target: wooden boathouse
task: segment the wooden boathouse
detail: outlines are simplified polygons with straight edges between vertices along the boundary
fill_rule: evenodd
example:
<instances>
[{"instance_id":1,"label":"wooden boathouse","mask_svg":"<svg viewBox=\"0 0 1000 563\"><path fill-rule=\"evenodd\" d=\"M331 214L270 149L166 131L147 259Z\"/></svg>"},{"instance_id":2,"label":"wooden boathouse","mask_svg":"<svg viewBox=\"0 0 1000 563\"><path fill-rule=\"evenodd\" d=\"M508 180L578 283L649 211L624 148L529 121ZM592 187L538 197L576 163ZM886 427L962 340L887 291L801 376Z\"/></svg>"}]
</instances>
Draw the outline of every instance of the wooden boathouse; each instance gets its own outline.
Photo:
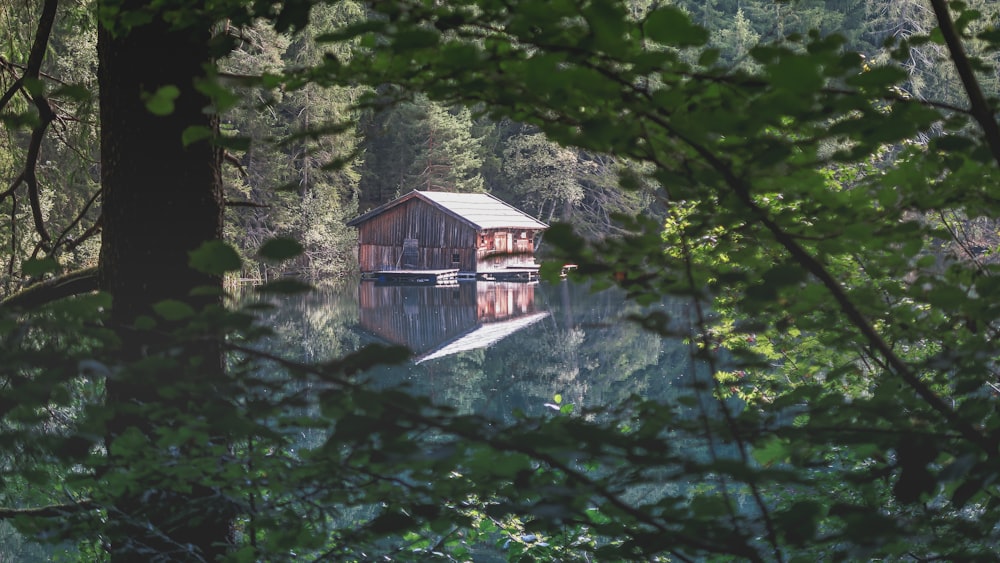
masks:
<instances>
[{"instance_id":1,"label":"wooden boathouse","mask_svg":"<svg viewBox=\"0 0 1000 563\"><path fill-rule=\"evenodd\" d=\"M412 272L415 277L422 272L454 272L461 276L498 279L538 273L533 257L537 238L548 226L489 194L413 191L351 220L346 224L359 228L358 261L363 274L399 278L403 272Z\"/></svg>"},{"instance_id":2,"label":"wooden boathouse","mask_svg":"<svg viewBox=\"0 0 1000 563\"><path fill-rule=\"evenodd\" d=\"M541 310L535 303L535 284L513 283L484 283L470 282L451 286L384 285L373 283L359 283L358 296L360 326L368 333L387 343L405 346L411 350L415 364L469 350L489 347L510 335L547 317L549 313Z\"/></svg>"}]
</instances>

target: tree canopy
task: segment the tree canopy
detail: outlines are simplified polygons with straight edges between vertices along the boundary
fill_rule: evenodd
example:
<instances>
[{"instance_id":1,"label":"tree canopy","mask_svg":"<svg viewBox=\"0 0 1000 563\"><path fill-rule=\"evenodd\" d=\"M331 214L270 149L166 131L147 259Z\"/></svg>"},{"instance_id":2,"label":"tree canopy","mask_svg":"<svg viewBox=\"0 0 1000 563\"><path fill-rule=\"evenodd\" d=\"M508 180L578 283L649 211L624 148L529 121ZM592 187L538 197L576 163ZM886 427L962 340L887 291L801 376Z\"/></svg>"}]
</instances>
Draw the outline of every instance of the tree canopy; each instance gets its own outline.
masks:
<instances>
[{"instance_id":1,"label":"tree canopy","mask_svg":"<svg viewBox=\"0 0 1000 563\"><path fill-rule=\"evenodd\" d=\"M511 560L993 560L998 541L1000 450L997 223L1000 150L996 82L1000 36L986 2L894 1L868 13L860 1L625 3L611 0L391 1L360 5L310 2L99 2L92 12L48 1L4 18L29 32L11 39L3 56L4 192L7 297L0 305L0 424L4 517L28 538L66 545L81 559L155 560L474 559L498 554ZM691 386L675 398L631 400L584 410L555 398L559 411L503 425L365 382L364 369L406 357L400 349L372 348L318 365L260 347L271 331L255 320L266 304L239 305L221 284L252 260L262 265L335 263L317 241L363 199L417 183L472 191L499 184L548 216L566 219L546 235L558 251L542 270L554 279L565 262L599 284L619 284L640 304L673 295L687 306L632 317L644 329L688 342ZM83 45L96 27L99 90L100 112L93 114L93 75L45 62L50 46L63 54ZM299 291L305 284L284 278L259 287L265 296ZM364 135L395 119L407 122L390 136ZM222 242L226 204L231 243ZM84 268L59 278L60 264Z\"/></svg>"}]
</instances>

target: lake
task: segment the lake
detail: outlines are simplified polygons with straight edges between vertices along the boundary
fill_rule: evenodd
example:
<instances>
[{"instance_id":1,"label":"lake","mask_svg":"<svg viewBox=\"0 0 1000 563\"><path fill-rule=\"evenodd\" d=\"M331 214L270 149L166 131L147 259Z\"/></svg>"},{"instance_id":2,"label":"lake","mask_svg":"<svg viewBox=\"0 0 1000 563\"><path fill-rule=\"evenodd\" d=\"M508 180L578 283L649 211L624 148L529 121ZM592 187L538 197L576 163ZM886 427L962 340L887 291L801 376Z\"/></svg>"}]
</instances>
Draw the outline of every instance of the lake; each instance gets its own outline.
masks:
<instances>
[{"instance_id":1,"label":"lake","mask_svg":"<svg viewBox=\"0 0 1000 563\"><path fill-rule=\"evenodd\" d=\"M619 289L593 291L587 286L566 281L553 284L543 283L462 282L451 286L384 285L368 280L324 288L287 298L263 320L277 332L268 347L295 360L318 362L338 357L372 343L403 345L413 352L411 360L401 365L381 366L368 372L373 386L401 385L464 412L471 412L509 422L515 410L537 415L551 408L557 394L563 402L581 406L612 405L636 394L664 401L681 390L691 370L690 349L681 339L659 337L628 318L651 310L679 320L687 320L687 303L667 301L647 308L628 301Z\"/></svg>"}]
</instances>

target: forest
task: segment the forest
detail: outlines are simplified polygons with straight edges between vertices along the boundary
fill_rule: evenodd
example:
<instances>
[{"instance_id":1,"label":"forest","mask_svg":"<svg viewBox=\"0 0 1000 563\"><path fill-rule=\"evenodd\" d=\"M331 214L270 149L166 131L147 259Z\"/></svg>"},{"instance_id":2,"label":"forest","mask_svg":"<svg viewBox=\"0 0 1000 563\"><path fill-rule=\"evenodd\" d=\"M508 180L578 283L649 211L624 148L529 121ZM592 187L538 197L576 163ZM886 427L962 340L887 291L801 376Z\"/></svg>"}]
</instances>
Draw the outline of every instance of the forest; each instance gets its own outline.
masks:
<instances>
[{"instance_id":1,"label":"forest","mask_svg":"<svg viewBox=\"0 0 1000 563\"><path fill-rule=\"evenodd\" d=\"M1000 13L986 0L704 0L457 0L453 2L320 0L11 0L0 7L0 448L0 551L83 561L276 561L289 560L606 561L995 560L1000 533L1000 282L997 181L1000 177ZM687 388L675 393L617 394L612 404L583 406L557 393L549 416L512 415L505 425L368 382L365 373L408 359L405 349L375 345L322 363L285 355L275 346L283 297L328 283L354 283L356 235L347 220L414 189L490 193L552 225L541 244L542 274L555 284L564 263L595 287L619 285L638 306L670 297L683 306L649 312L625 307L634 328L686 343ZM498 381L507 366L481 367Z\"/></svg>"}]
</instances>

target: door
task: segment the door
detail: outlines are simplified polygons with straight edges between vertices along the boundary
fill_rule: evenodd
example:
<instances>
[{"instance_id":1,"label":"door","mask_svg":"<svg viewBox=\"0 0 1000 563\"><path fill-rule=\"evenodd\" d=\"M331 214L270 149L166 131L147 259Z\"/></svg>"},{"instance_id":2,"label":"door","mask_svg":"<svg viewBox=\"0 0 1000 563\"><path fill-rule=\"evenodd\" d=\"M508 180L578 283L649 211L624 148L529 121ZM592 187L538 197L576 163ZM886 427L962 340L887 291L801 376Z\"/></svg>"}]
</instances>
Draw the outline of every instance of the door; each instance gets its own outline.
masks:
<instances>
[{"instance_id":1,"label":"door","mask_svg":"<svg viewBox=\"0 0 1000 563\"><path fill-rule=\"evenodd\" d=\"M408 238L403 240L402 268L407 269L413 269L418 267L419 252L418 251L418 240L414 238Z\"/></svg>"}]
</instances>

